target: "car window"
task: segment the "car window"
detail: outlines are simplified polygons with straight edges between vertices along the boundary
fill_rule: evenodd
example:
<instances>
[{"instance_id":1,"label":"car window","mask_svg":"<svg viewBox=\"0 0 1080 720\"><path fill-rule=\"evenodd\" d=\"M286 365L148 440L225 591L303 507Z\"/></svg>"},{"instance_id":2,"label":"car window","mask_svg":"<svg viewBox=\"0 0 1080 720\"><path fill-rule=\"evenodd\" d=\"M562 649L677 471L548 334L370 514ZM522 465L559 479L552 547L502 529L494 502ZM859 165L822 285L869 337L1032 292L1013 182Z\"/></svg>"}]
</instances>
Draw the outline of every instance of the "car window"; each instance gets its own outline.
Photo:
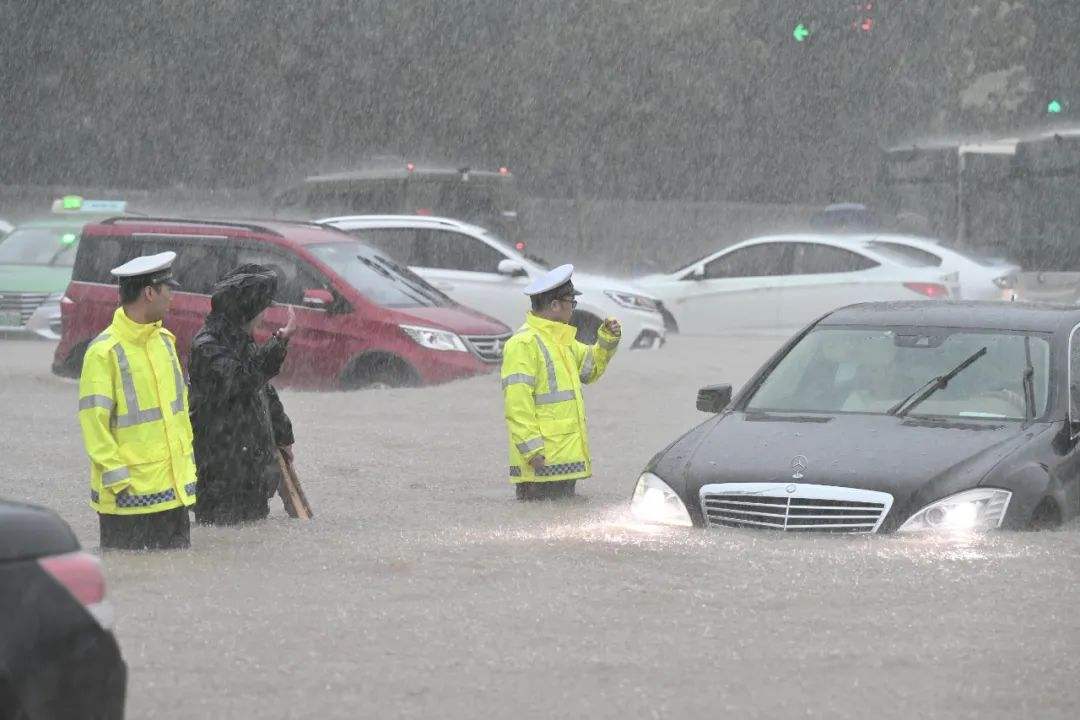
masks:
<instances>
[{"instance_id":1,"label":"car window","mask_svg":"<svg viewBox=\"0 0 1080 720\"><path fill-rule=\"evenodd\" d=\"M499 262L506 257L492 247L477 238L457 232L438 230L429 230L420 232L418 240L418 261L414 264L421 267L466 271L493 273L497 272Z\"/></svg>"},{"instance_id":2,"label":"car window","mask_svg":"<svg viewBox=\"0 0 1080 720\"><path fill-rule=\"evenodd\" d=\"M377 229L357 229L348 231L348 233L367 245L377 248L403 265L410 266L420 265L420 256L417 244L418 229L410 228L379 228Z\"/></svg>"},{"instance_id":3,"label":"car window","mask_svg":"<svg viewBox=\"0 0 1080 720\"><path fill-rule=\"evenodd\" d=\"M331 213L340 214L368 214L401 212L403 192L401 181L383 180L344 185L339 184L313 185L307 187L304 196L304 205L312 211L321 214Z\"/></svg>"},{"instance_id":4,"label":"car window","mask_svg":"<svg viewBox=\"0 0 1080 720\"><path fill-rule=\"evenodd\" d=\"M329 289L329 283L321 274L301 259L291 254L279 252L260 247L242 245L237 248L236 265L255 263L269 267L279 276L274 301L281 304L296 305L302 304L304 291L308 289Z\"/></svg>"},{"instance_id":5,"label":"car window","mask_svg":"<svg viewBox=\"0 0 1080 720\"><path fill-rule=\"evenodd\" d=\"M909 267L940 267L943 261L941 257L927 251L910 246L895 243L876 241L871 241L865 245L890 260Z\"/></svg>"},{"instance_id":6,"label":"car window","mask_svg":"<svg viewBox=\"0 0 1080 720\"><path fill-rule=\"evenodd\" d=\"M705 269L705 278L710 279L776 276L789 274L786 243L762 243L737 249L719 257L706 264Z\"/></svg>"},{"instance_id":7,"label":"car window","mask_svg":"<svg viewBox=\"0 0 1080 720\"><path fill-rule=\"evenodd\" d=\"M1041 416L1046 411L1050 376L1050 344L1043 334L933 328L854 328L818 327L798 342L769 374L747 404L747 411L834 413L849 412L883 414L913 394L932 379L951 371L985 347L986 352L939 390L913 409L911 415L1021 420L1025 417L1024 376L1029 349L1034 374L1035 416Z\"/></svg>"},{"instance_id":8,"label":"car window","mask_svg":"<svg viewBox=\"0 0 1080 720\"><path fill-rule=\"evenodd\" d=\"M792 273L797 275L820 274L851 272L869 269L878 266L877 262L856 253L844 249L818 243L793 243L792 254Z\"/></svg>"},{"instance_id":9,"label":"car window","mask_svg":"<svg viewBox=\"0 0 1080 720\"><path fill-rule=\"evenodd\" d=\"M234 266L233 250L219 238L198 239L194 236L146 237L136 235L128 244L131 257L155 254L168 251L175 252L177 256L172 268L181 292L209 295L213 285L223 274Z\"/></svg>"},{"instance_id":10,"label":"car window","mask_svg":"<svg viewBox=\"0 0 1080 720\"><path fill-rule=\"evenodd\" d=\"M72 277L73 281L96 283L116 284L116 279L111 276L110 270L135 255L124 256L125 244L115 237L89 236L82 238L78 246Z\"/></svg>"},{"instance_id":11,"label":"car window","mask_svg":"<svg viewBox=\"0 0 1080 720\"><path fill-rule=\"evenodd\" d=\"M75 258L72 249L77 241L79 229L46 227L44 228L27 228L17 229L5 237L0 245L0 264L33 265L49 265L65 267L71 267Z\"/></svg>"}]
</instances>

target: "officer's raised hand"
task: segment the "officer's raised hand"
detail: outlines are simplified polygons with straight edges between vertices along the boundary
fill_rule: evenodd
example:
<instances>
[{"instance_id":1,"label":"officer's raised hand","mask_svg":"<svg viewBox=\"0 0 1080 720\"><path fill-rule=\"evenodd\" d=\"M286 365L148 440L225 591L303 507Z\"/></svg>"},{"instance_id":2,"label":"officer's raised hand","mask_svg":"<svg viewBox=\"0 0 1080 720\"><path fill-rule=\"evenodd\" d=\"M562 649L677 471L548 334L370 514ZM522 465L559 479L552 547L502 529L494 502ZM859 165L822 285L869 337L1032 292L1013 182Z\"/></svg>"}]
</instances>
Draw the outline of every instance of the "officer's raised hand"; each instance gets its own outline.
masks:
<instances>
[{"instance_id":1,"label":"officer's raised hand","mask_svg":"<svg viewBox=\"0 0 1080 720\"><path fill-rule=\"evenodd\" d=\"M604 320L603 326L607 331L616 337L621 337L621 326L618 320L612 317L611 317Z\"/></svg>"},{"instance_id":2,"label":"officer's raised hand","mask_svg":"<svg viewBox=\"0 0 1080 720\"><path fill-rule=\"evenodd\" d=\"M296 328L296 316L294 308L292 306L288 306L288 312L286 325L280 328L273 334L279 338L279 339L287 341L294 333Z\"/></svg>"}]
</instances>

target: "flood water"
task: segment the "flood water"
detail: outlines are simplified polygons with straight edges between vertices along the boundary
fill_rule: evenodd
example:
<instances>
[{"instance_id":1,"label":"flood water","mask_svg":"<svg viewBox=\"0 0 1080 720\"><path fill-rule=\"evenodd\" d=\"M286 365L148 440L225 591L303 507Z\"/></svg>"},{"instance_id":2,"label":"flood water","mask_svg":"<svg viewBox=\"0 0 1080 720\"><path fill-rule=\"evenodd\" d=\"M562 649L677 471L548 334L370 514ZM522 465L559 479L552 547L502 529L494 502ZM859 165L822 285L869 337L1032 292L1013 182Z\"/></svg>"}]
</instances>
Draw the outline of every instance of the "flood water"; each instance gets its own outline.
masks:
<instances>
[{"instance_id":1,"label":"flood water","mask_svg":"<svg viewBox=\"0 0 1080 720\"><path fill-rule=\"evenodd\" d=\"M154 554L116 553L104 558L118 635L129 669L128 718L551 718L1080 718L1080 527L1041 533L1004 533L962 540L863 536L813 536L738 530L656 529L636 524L627 514L628 499L638 473L652 455L705 416L693 408L698 386L721 382L743 383L782 338L674 338L658 353L619 352L608 373L586 396L596 476L579 484L583 501L520 505L506 477L506 440L498 381L494 375L427 389L281 394L296 429L297 468L317 517L309 523L288 519L275 498L268 521L242 528L193 528L192 551ZM97 547L97 519L87 504L88 470L76 421L77 385L50 375L51 343L2 340L0 372L0 495L50 506L70 523L87 549Z\"/></svg>"}]
</instances>

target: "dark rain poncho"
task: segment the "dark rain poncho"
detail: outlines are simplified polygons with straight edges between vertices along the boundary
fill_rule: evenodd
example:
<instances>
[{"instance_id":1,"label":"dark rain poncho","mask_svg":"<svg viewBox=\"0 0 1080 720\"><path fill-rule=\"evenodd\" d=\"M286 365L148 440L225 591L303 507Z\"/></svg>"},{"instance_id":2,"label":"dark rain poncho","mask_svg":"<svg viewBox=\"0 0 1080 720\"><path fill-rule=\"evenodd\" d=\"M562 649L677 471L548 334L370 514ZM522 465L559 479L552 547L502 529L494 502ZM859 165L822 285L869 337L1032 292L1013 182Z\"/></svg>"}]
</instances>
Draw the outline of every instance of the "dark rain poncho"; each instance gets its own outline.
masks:
<instances>
[{"instance_id":1,"label":"dark rain poncho","mask_svg":"<svg viewBox=\"0 0 1080 720\"><path fill-rule=\"evenodd\" d=\"M292 445L294 440L290 421L269 379L277 375L285 359L287 342L274 337L259 347L244 326L270 305L276 288L276 275L267 267L247 263L227 273L214 287L211 310L202 329L193 338L189 365L191 418L194 437L194 451L198 474L198 497L194 510L198 523L227 524L265 518L269 512L268 499L276 490L281 478L276 456L277 447Z\"/></svg>"}]
</instances>

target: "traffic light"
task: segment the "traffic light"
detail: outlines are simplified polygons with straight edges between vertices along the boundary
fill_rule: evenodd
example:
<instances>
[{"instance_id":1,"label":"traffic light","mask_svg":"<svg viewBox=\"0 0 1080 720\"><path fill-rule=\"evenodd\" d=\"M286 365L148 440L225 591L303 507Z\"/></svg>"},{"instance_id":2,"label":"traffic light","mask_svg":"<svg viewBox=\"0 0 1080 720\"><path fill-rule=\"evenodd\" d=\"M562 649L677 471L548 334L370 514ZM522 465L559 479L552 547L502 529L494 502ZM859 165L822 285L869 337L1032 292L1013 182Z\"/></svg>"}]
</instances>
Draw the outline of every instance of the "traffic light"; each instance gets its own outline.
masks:
<instances>
[{"instance_id":1,"label":"traffic light","mask_svg":"<svg viewBox=\"0 0 1080 720\"><path fill-rule=\"evenodd\" d=\"M1046 109L1047 114L1054 115L1063 113L1065 108L1064 103L1060 100L1055 98L1050 100Z\"/></svg>"},{"instance_id":2,"label":"traffic light","mask_svg":"<svg viewBox=\"0 0 1080 720\"><path fill-rule=\"evenodd\" d=\"M801 43L807 40L811 36L811 31L807 23L800 22L795 27L792 34L795 40Z\"/></svg>"}]
</instances>

